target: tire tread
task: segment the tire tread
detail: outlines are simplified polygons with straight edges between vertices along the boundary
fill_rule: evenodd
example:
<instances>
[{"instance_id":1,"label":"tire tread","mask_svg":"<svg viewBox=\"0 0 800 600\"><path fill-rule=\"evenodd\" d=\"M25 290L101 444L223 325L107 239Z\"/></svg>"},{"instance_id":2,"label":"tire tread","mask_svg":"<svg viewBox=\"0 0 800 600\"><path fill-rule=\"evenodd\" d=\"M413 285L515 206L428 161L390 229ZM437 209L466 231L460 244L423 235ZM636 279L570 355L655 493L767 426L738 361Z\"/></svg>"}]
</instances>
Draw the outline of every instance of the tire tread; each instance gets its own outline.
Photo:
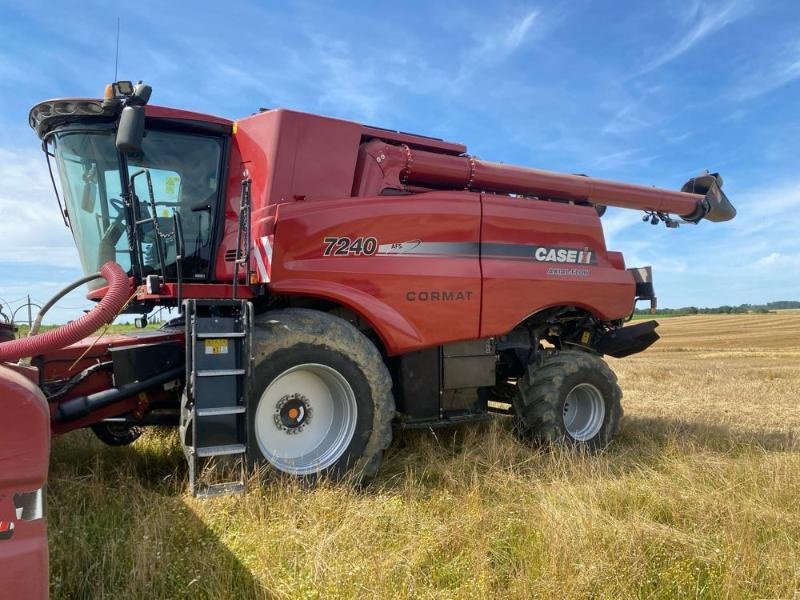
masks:
<instances>
[{"instance_id":1,"label":"tire tread","mask_svg":"<svg viewBox=\"0 0 800 600\"><path fill-rule=\"evenodd\" d=\"M606 423L595 438L581 445L594 449L600 449L606 446L619 431L623 412L621 404L622 393L614 373L600 357L586 352L574 350L563 350L545 356L540 362L529 365L524 375L517 382L517 393L513 398L516 431L522 438L550 443L579 443L570 439L564 428L561 413L562 396L566 379L582 372L600 377L605 382L610 393L606 395L606 410L610 411Z\"/></svg>"},{"instance_id":2,"label":"tire tread","mask_svg":"<svg viewBox=\"0 0 800 600\"><path fill-rule=\"evenodd\" d=\"M364 375L373 394L373 417L372 432L361 456L349 471L355 479L368 479L374 477L380 466L384 452L392 442L392 424L395 414L395 404L392 392L391 376L378 349L366 336L350 323L336 316L316 310L297 308L290 308L267 312L255 318L254 353L257 361L268 360L269 355L279 350L299 344L319 346L346 356L358 366Z\"/></svg>"}]
</instances>

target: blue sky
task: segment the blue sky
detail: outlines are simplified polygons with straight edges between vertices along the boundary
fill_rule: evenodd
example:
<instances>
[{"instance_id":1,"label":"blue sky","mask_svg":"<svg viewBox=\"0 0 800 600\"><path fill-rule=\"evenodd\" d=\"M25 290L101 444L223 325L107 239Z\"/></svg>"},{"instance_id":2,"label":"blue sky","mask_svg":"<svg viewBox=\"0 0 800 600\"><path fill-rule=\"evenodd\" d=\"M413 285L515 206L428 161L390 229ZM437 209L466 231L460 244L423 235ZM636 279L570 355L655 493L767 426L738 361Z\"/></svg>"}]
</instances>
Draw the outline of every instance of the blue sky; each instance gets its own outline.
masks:
<instances>
[{"instance_id":1,"label":"blue sky","mask_svg":"<svg viewBox=\"0 0 800 600\"><path fill-rule=\"evenodd\" d=\"M410 2L399 3L138 2L26 3L2 1L0 7L0 298L10 302L27 294L41 301L81 274L71 237L60 221L39 142L27 125L27 110L40 100L60 96L98 96L113 77L116 18L122 18L119 79L142 79L154 85L152 102L237 118L263 107L285 106L463 142L480 158L674 188L704 169L721 172L739 215L730 223L680 227L678 231L643 224L635 211L611 210L604 218L609 249L624 251L629 266L652 264L661 306L714 305L799 298L800 233L800 5L793 1L757 2L748 0L620 2ZM51 320L64 321L88 306L81 293L66 298Z\"/></svg>"}]
</instances>

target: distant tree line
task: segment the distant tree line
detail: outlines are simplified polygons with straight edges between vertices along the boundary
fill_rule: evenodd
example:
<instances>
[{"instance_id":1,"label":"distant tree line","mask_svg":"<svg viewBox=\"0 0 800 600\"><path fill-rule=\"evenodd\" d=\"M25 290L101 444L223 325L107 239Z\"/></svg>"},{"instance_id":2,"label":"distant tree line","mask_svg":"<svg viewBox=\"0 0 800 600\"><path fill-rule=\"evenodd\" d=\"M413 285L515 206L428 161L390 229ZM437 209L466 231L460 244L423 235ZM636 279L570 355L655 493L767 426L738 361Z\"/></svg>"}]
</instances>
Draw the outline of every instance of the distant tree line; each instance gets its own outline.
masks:
<instances>
[{"instance_id":1,"label":"distant tree line","mask_svg":"<svg viewBox=\"0 0 800 600\"><path fill-rule=\"evenodd\" d=\"M698 307L692 306L677 308L659 308L656 313L660 315L685 315L708 314L745 314L749 313L764 314L777 310L788 309L800 309L800 301L777 301L764 304L743 304L736 306L724 305L717 307ZM636 314L651 314L648 308L636 308Z\"/></svg>"}]
</instances>

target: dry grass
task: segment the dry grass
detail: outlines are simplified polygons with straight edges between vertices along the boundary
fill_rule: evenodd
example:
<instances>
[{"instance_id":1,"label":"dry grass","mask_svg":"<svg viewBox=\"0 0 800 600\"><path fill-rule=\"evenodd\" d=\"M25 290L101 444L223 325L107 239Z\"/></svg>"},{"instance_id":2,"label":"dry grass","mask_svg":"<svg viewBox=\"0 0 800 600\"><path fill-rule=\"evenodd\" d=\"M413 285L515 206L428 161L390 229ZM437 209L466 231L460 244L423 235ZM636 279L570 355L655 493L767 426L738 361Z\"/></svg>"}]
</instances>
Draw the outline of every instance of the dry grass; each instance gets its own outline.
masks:
<instances>
[{"instance_id":1,"label":"dry grass","mask_svg":"<svg viewBox=\"0 0 800 600\"><path fill-rule=\"evenodd\" d=\"M626 415L620 439L600 457L538 451L518 445L502 417L485 426L430 432L399 432L377 481L361 491L345 485L325 485L311 491L269 476L244 495L199 502L185 495L185 469L176 437L156 430L128 449L107 449L82 431L55 442L49 491L52 589L53 597L163 598L316 597L555 597L559 598L622 597L797 598L800 594L800 402L800 315L773 315L682 317L662 321L662 341L646 353L613 364L625 392Z\"/></svg>"}]
</instances>

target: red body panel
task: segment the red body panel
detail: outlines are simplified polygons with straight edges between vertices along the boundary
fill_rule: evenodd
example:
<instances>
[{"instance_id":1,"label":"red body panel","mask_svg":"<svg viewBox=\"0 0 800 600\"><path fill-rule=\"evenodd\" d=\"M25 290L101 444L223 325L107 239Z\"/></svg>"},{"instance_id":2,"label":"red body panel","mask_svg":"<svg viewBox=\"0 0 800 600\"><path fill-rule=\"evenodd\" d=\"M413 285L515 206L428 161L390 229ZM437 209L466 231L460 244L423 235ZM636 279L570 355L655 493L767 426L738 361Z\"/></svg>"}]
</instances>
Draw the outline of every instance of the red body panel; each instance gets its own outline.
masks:
<instances>
[{"instance_id":1,"label":"red body panel","mask_svg":"<svg viewBox=\"0 0 800 600\"><path fill-rule=\"evenodd\" d=\"M46 400L36 384L26 376L0 364L0 395L3 405L3 416L0 420L0 598L48 598L48 561L46 521L42 512L44 500L44 488L47 477L50 446L50 421Z\"/></svg>"},{"instance_id":2,"label":"red body panel","mask_svg":"<svg viewBox=\"0 0 800 600\"><path fill-rule=\"evenodd\" d=\"M624 319L633 309L634 283L630 273L612 263L607 256L599 217L591 207L539 202L527 199L462 192L432 192L419 195L348 199L315 203L293 203L279 206L274 241L271 292L327 298L348 306L367 320L379 334L391 355L453 341L505 334L533 313L548 307L569 305L582 308L606 320ZM325 238L355 238L368 235L377 239L379 250L374 256L324 256ZM573 248L593 251L595 263L579 267L532 260L537 246ZM517 255L494 254L493 246L514 251ZM388 245L399 245L396 253L380 251Z\"/></svg>"},{"instance_id":3,"label":"red body panel","mask_svg":"<svg viewBox=\"0 0 800 600\"><path fill-rule=\"evenodd\" d=\"M437 244L478 244L480 234L480 198L478 194L463 192L436 192L422 195L369 198L352 198L315 203L301 202L279 206L274 248L271 290L276 293L314 296L333 300L349 307L366 319L380 335L389 353L396 354L456 340L476 338L479 331L480 299L480 264L476 253L461 256L424 253L410 254L379 252L371 256L324 256L325 237L374 237L380 246L418 241ZM430 292L450 292L454 295L451 301L432 300Z\"/></svg>"},{"instance_id":4,"label":"red body panel","mask_svg":"<svg viewBox=\"0 0 800 600\"><path fill-rule=\"evenodd\" d=\"M543 202L498 195L483 195L482 242L484 246L495 243L588 249L594 253L596 264L580 265L533 261L531 255L505 259L483 256L482 261L483 283L483 313L480 336L485 337L505 334L527 317L545 308L556 306L575 306L586 310L605 320L622 319L632 312L635 285L630 273L614 265L607 256L600 219L592 207Z\"/></svg>"},{"instance_id":5,"label":"red body panel","mask_svg":"<svg viewBox=\"0 0 800 600\"><path fill-rule=\"evenodd\" d=\"M225 259L226 251L235 250L236 245L241 184L245 171L251 180L251 239L257 239L272 233L275 208L278 204L307 198L320 199L342 198L350 195L358 149L362 134L362 127L356 123L279 109L261 113L237 122L231 155L225 206L224 234L215 267L216 278L221 281L231 281L233 276L233 262Z\"/></svg>"},{"instance_id":6,"label":"red body panel","mask_svg":"<svg viewBox=\"0 0 800 600\"><path fill-rule=\"evenodd\" d=\"M251 179L253 254L267 265L268 274L253 260L252 269L273 294L322 298L349 307L372 325L391 355L454 341L507 333L532 313L551 306L575 305L609 321L623 318L632 311L635 285L621 258L608 259L599 218L594 208L518 197L453 190L377 196L390 180L399 191L405 179L419 177L412 157L440 158L444 168L453 161L462 187L470 184L470 162L460 155L467 149L460 144L372 128L350 122L276 109L245 118L235 125L231 154L223 240L215 266L218 281L232 281L233 265L223 254L235 248L240 190L244 170ZM578 275L564 275L551 264L532 260L536 245L593 250L597 261ZM374 238L380 246L416 242L423 245L413 253L325 256L325 238ZM529 248L530 256L487 256L487 243ZM364 154L364 148L392 148L389 153ZM401 152L403 163L389 161L393 152ZM439 245L433 253L421 251L424 246ZM467 254L459 254L466 243L474 246Z\"/></svg>"},{"instance_id":7,"label":"red body panel","mask_svg":"<svg viewBox=\"0 0 800 600\"><path fill-rule=\"evenodd\" d=\"M233 122L229 119L221 117L179 109L152 105L147 104L145 108L147 117L181 120L199 121L209 123L232 126Z\"/></svg>"}]
</instances>

